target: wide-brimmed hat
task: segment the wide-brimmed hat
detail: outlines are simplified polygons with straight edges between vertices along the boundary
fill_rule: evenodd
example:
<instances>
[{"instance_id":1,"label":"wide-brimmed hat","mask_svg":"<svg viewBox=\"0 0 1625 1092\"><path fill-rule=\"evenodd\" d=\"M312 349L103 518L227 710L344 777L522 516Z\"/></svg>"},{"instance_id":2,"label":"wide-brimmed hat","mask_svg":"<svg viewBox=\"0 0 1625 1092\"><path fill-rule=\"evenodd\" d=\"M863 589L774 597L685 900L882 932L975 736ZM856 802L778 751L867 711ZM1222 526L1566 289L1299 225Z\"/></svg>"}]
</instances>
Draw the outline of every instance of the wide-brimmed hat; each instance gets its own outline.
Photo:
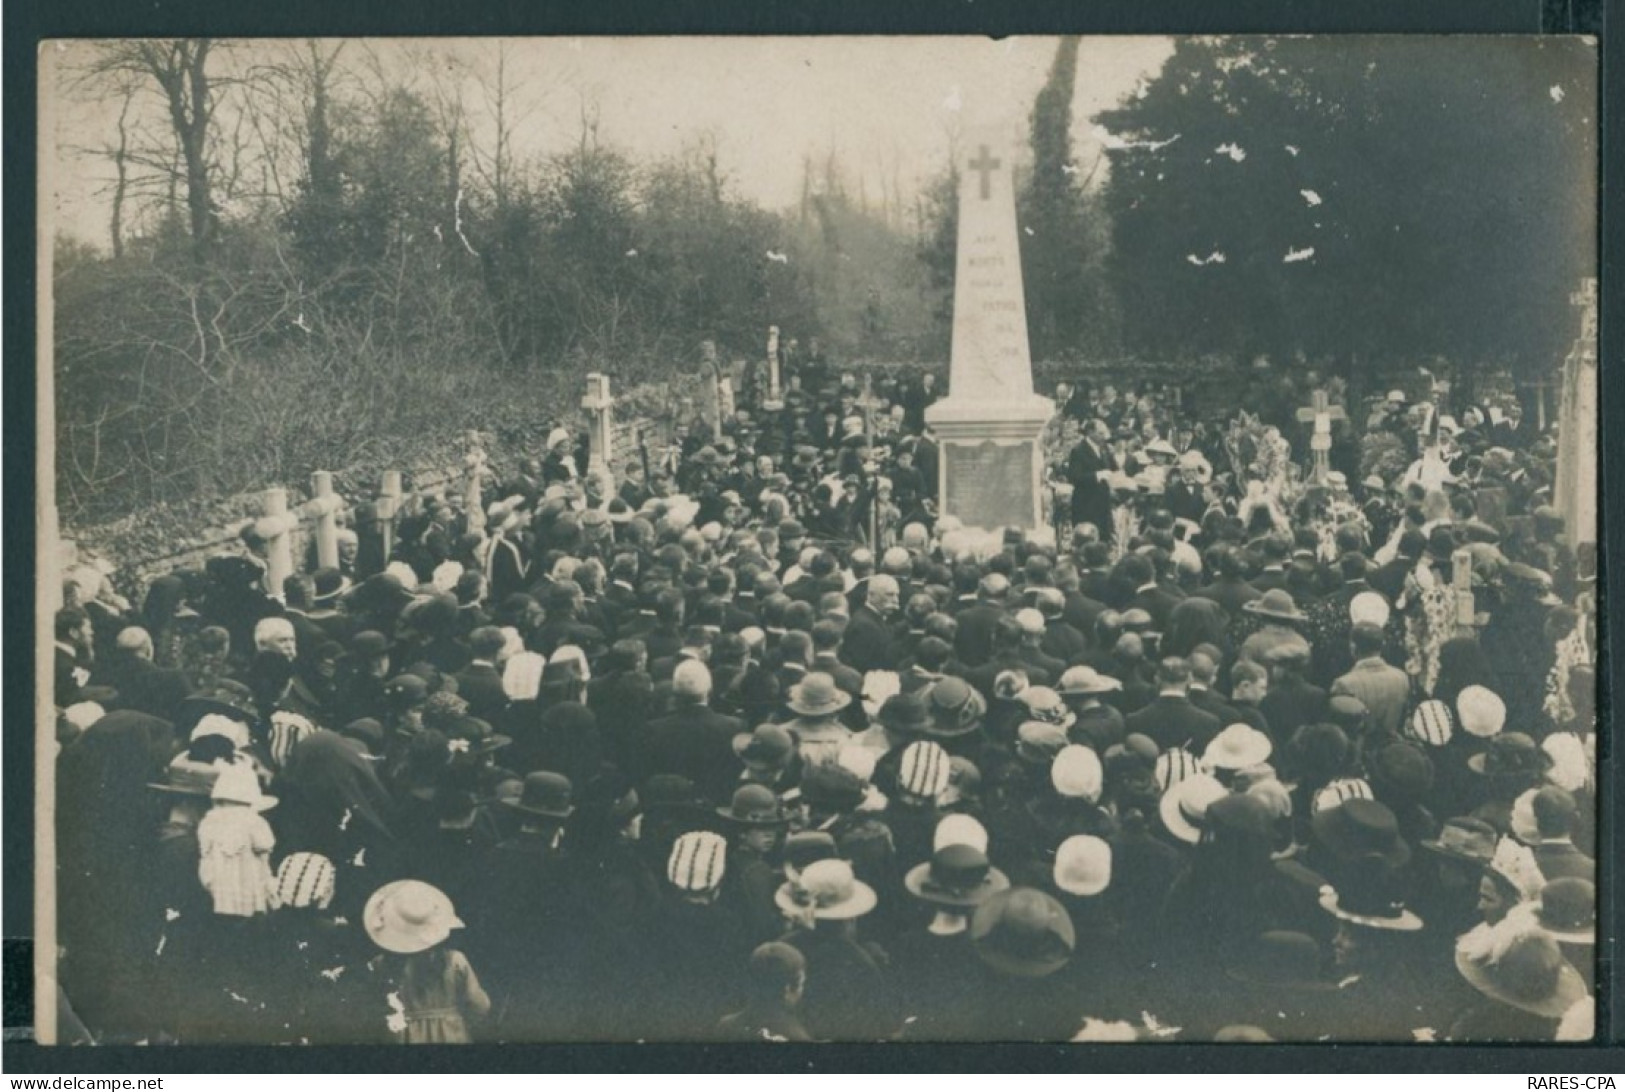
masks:
<instances>
[{"instance_id":1,"label":"wide-brimmed hat","mask_svg":"<svg viewBox=\"0 0 1625 1092\"><path fill-rule=\"evenodd\" d=\"M1466 981L1489 998L1542 1017L1557 1019L1588 994L1581 974L1563 957L1555 940L1541 932L1529 932L1512 938L1498 950L1480 955L1458 945L1456 952L1456 968Z\"/></svg>"},{"instance_id":2,"label":"wide-brimmed hat","mask_svg":"<svg viewBox=\"0 0 1625 1092\"><path fill-rule=\"evenodd\" d=\"M924 901L940 905L965 908L977 906L993 895L1008 888L1009 881L1005 874L991 866L985 853L972 845L954 844L935 850L930 861L915 866L904 877L905 886L910 893Z\"/></svg>"},{"instance_id":3,"label":"wide-brimmed hat","mask_svg":"<svg viewBox=\"0 0 1625 1092\"><path fill-rule=\"evenodd\" d=\"M837 858L815 861L800 872L796 881L781 885L775 895L775 903L787 916L822 920L847 920L863 916L873 910L879 900L873 888L856 878L850 863Z\"/></svg>"},{"instance_id":4,"label":"wide-brimmed hat","mask_svg":"<svg viewBox=\"0 0 1625 1092\"><path fill-rule=\"evenodd\" d=\"M1383 747L1373 755L1368 755L1369 779L1375 795L1383 800L1404 803L1420 801L1432 787L1435 774L1433 764L1417 745L1404 742L1396 742Z\"/></svg>"},{"instance_id":5,"label":"wide-brimmed hat","mask_svg":"<svg viewBox=\"0 0 1625 1092\"><path fill-rule=\"evenodd\" d=\"M866 799L868 787L856 773L834 762L820 762L812 765L804 771L800 784L801 797L809 805L830 812L847 812L856 809Z\"/></svg>"},{"instance_id":6,"label":"wide-brimmed hat","mask_svg":"<svg viewBox=\"0 0 1625 1092\"><path fill-rule=\"evenodd\" d=\"M1307 616L1298 610L1291 594L1283 589L1270 589L1257 599L1243 605L1243 611L1257 616L1279 620L1298 622L1305 621Z\"/></svg>"},{"instance_id":7,"label":"wide-brimmed hat","mask_svg":"<svg viewBox=\"0 0 1625 1092\"><path fill-rule=\"evenodd\" d=\"M453 720L445 729L450 751L454 754L461 754L476 757L491 754L512 744L513 740L510 736L494 732L491 724L480 718L464 715Z\"/></svg>"},{"instance_id":8,"label":"wide-brimmed hat","mask_svg":"<svg viewBox=\"0 0 1625 1092\"><path fill-rule=\"evenodd\" d=\"M258 720L258 713L252 691L242 683L228 679L222 679L209 687L189 695L180 702L176 710L175 723L177 730L184 733L201 717L213 713L251 724Z\"/></svg>"},{"instance_id":9,"label":"wide-brimmed hat","mask_svg":"<svg viewBox=\"0 0 1625 1092\"><path fill-rule=\"evenodd\" d=\"M839 689L831 675L823 672L811 672L804 677L801 682L791 687L787 704L792 711L803 716L826 716L835 714L846 708L852 700L851 695Z\"/></svg>"},{"instance_id":10,"label":"wide-brimmed hat","mask_svg":"<svg viewBox=\"0 0 1625 1092\"><path fill-rule=\"evenodd\" d=\"M926 694L931 721L927 734L939 737L957 737L977 731L987 710L986 702L978 691L962 679L948 675L934 683Z\"/></svg>"},{"instance_id":11,"label":"wide-brimmed hat","mask_svg":"<svg viewBox=\"0 0 1625 1092\"><path fill-rule=\"evenodd\" d=\"M312 598L315 603L326 603L338 598L348 592L352 585L351 579L335 567L324 567L312 574Z\"/></svg>"},{"instance_id":12,"label":"wide-brimmed hat","mask_svg":"<svg viewBox=\"0 0 1625 1092\"><path fill-rule=\"evenodd\" d=\"M1054 898L1034 888L1014 887L993 895L980 905L973 916L970 933L973 946L979 958L989 966L1004 973L1024 977L1041 977L1056 972L1068 962L1076 945L1075 927L1064 907Z\"/></svg>"},{"instance_id":13,"label":"wide-brimmed hat","mask_svg":"<svg viewBox=\"0 0 1625 1092\"><path fill-rule=\"evenodd\" d=\"M1015 747L1016 756L1024 762L1037 766L1049 767L1055 759L1068 744L1068 738L1065 729L1058 725L1041 721L1028 720L1021 723L1018 729Z\"/></svg>"},{"instance_id":14,"label":"wide-brimmed hat","mask_svg":"<svg viewBox=\"0 0 1625 1092\"><path fill-rule=\"evenodd\" d=\"M399 954L411 954L428 950L447 939L452 931L463 927L464 923L457 917L451 900L438 888L421 880L407 879L388 883L374 892L365 905L363 920L368 935L379 948Z\"/></svg>"},{"instance_id":15,"label":"wide-brimmed hat","mask_svg":"<svg viewBox=\"0 0 1625 1092\"><path fill-rule=\"evenodd\" d=\"M1274 745L1266 734L1247 724L1238 722L1228 726L1211 740L1203 753L1203 763L1210 769L1236 770L1264 763L1269 759Z\"/></svg>"},{"instance_id":16,"label":"wide-brimmed hat","mask_svg":"<svg viewBox=\"0 0 1625 1092\"><path fill-rule=\"evenodd\" d=\"M570 817L575 810L572 803L573 787L569 779L561 774L549 771L535 771L526 775L520 799L509 805L512 809L527 814L562 819Z\"/></svg>"},{"instance_id":17,"label":"wide-brimmed hat","mask_svg":"<svg viewBox=\"0 0 1625 1092\"><path fill-rule=\"evenodd\" d=\"M246 760L223 765L209 793L212 801L240 804L262 812L275 807L279 801L276 797L263 794L261 790L258 777L253 767Z\"/></svg>"},{"instance_id":18,"label":"wide-brimmed hat","mask_svg":"<svg viewBox=\"0 0 1625 1092\"><path fill-rule=\"evenodd\" d=\"M895 694L887 698L876 715L876 719L885 727L901 735L908 736L920 735L930 730L931 716L924 697L918 692L904 694Z\"/></svg>"},{"instance_id":19,"label":"wide-brimmed hat","mask_svg":"<svg viewBox=\"0 0 1625 1092\"><path fill-rule=\"evenodd\" d=\"M715 809L718 815L729 822L751 827L776 827L788 822L777 796L764 785L748 784L739 787L734 793L729 805Z\"/></svg>"},{"instance_id":20,"label":"wide-brimmed hat","mask_svg":"<svg viewBox=\"0 0 1625 1092\"><path fill-rule=\"evenodd\" d=\"M795 749L795 743L788 730L778 724L761 724L750 732L736 734L732 740L732 748L737 757L749 762L777 765L788 759Z\"/></svg>"},{"instance_id":21,"label":"wide-brimmed hat","mask_svg":"<svg viewBox=\"0 0 1625 1092\"><path fill-rule=\"evenodd\" d=\"M1319 945L1308 934L1288 931L1271 931L1262 934L1240 952L1226 967L1226 975L1240 982L1277 989L1321 992L1338 989L1337 984L1322 975L1323 958Z\"/></svg>"},{"instance_id":22,"label":"wide-brimmed hat","mask_svg":"<svg viewBox=\"0 0 1625 1092\"><path fill-rule=\"evenodd\" d=\"M1531 737L1519 732L1504 732L1491 738L1487 750L1469 757L1467 764L1469 769L1480 775L1521 775L1539 776L1549 768L1551 761L1546 752L1539 748Z\"/></svg>"},{"instance_id":23,"label":"wide-brimmed hat","mask_svg":"<svg viewBox=\"0 0 1625 1092\"><path fill-rule=\"evenodd\" d=\"M1542 931L1560 943L1590 945L1596 943L1596 890L1593 881L1576 877L1562 877L1549 881L1541 891L1535 911L1536 919Z\"/></svg>"},{"instance_id":24,"label":"wide-brimmed hat","mask_svg":"<svg viewBox=\"0 0 1625 1092\"><path fill-rule=\"evenodd\" d=\"M1341 858L1352 860L1375 855L1391 868L1401 868L1410 858L1410 846L1400 837L1396 816L1386 805L1371 799L1352 798L1335 807L1322 808L1311 820L1312 830L1319 844Z\"/></svg>"},{"instance_id":25,"label":"wide-brimmed hat","mask_svg":"<svg viewBox=\"0 0 1625 1092\"><path fill-rule=\"evenodd\" d=\"M1345 867L1341 888L1326 883L1319 890L1319 905L1337 919L1368 928L1388 931L1411 932L1421 929L1424 923L1418 915L1407 908L1400 894L1400 872L1373 853Z\"/></svg>"},{"instance_id":26,"label":"wide-brimmed hat","mask_svg":"<svg viewBox=\"0 0 1625 1092\"><path fill-rule=\"evenodd\" d=\"M147 787L156 791L174 794L207 798L211 796L215 784L225 764L217 762L200 762L192 760L183 752L175 756L167 765L164 782L148 783Z\"/></svg>"},{"instance_id":27,"label":"wide-brimmed hat","mask_svg":"<svg viewBox=\"0 0 1625 1092\"><path fill-rule=\"evenodd\" d=\"M1065 729L1076 723L1077 715L1064 701L1061 694L1047 686L1030 686L1020 692L1017 699L1026 708L1026 716L1031 720L1049 723Z\"/></svg>"},{"instance_id":28,"label":"wide-brimmed hat","mask_svg":"<svg viewBox=\"0 0 1625 1092\"><path fill-rule=\"evenodd\" d=\"M1196 773L1175 783L1162 794L1159 810L1164 825L1170 833L1183 842L1194 844L1200 841L1208 806L1228 794L1228 790L1208 773Z\"/></svg>"},{"instance_id":29,"label":"wide-brimmed hat","mask_svg":"<svg viewBox=\"0 0 1625 1092\"><path fill-rule=\"evenodd\" d=\"M1499 836L1495 828L1485 821L1469 816L1450 818L1442 825L1435 839L1421 841L1419 845L1430 852L1478 866L1487 866L1493 857Z\"/></svg>"},{"instance_id":30,"label":"wide-brimmed hat","mask_svg":"<svg viewBox=\"0 0 1625 1092\"><path fill-rule=\"evenodd\" d=\"M1059 688L1062 696L1091 696L1121 690L1122 684L1119 680L1102 674L1094 668L1087 665L1080 665L1066 669L1059 681Z\"/></svg>"}]
</instances>

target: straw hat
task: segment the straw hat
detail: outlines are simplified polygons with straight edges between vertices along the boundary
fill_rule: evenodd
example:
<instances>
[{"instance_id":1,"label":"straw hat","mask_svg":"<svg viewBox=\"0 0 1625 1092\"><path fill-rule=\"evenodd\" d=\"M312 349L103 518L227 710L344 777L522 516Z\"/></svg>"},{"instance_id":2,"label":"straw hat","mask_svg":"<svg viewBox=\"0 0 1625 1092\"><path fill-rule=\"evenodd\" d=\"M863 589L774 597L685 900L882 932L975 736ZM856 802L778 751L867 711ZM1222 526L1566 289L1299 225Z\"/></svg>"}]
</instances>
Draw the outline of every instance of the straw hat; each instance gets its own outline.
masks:
<instances>
[{"instance_id":1,"label":"straw hat","mask_svg":"<svg viewBox=\"0 0 1625 1092\"><path fill-rule=\"evenodd\" d=\"M1160 791L1166 793L1182 782L1194 776L1205 774L1206 770L1200 760L1191 751L1177 746L1157 755L1154 764L1154 777Z\"/></svg>"},{"instance_id":2,"label":"straw hat","mask_svg":"<svg viewBox=\"0 0 1625 1092\"><path fill-rule=\"evenodd\" d=\"M933 839L933 852L952 845L969 845L985 854L989 843L988 833L982 823L971 815L955 813L945 816L938 822Z\"/></svg>"},{"instance_id":3,"label":"straw hat","mask_svg":"<svg viewBox=\"0 0 1625 1092\"><path fill-rule=\"evenodd\" d=\"M1172 785L1162 796L1159 808L1162 820L1169 832L1182 841L1193 845L1200 840L1207 809L1212 803L1228 794L1228 790L1208 773L1196 773Z\"/></svg>"},{"instance_id":4,"label":"straw hat","mask_svg":"<svg viewBox=\"0 0 1625 1092\"><path fill-rule=\"evenodd\" d=\"M1075 835L1063 841L1057 849L1052 881L1059 890L1081 897L1091 897L1099 894L1110 885L1112 870L1112 852L1109 843L1098 837L1090 835Z\"/></svg>"},{"instance_id":5,"label":"straw hat","mask_svg":"<svg viewBox=\"0 0 1625 1092\"><path fill-rule=\"evenodd\" d=\"M978 957L995 970L1022 977L1042 977L1057 971L1068 962L1076 945L1075 928L1064 907L1054 898L1033 888L1017 887L995 894L979 906L972 920L971 939Z\"/></svg>"},{"instance_id":6,"label":"straw hat","mask_svg":"<svg viewBox=\"0 0 1625 1092\"><path fill-rule=\"evenodd\" d=\"M945 906L965 908L978 906L993 895L1008 888L1010 882L1003 872L991 866L984 851L966 844L953 844L934 850L931 860L914 867L904 877L905 888L913 895L926 902Z\"/></svg>"},{"instance_id":7,"label":"straw hat","mask_svg":"<svg viewBox=\"0 0 1625 1092\"><path fill-rule=\"evenodd\" d=\"M1535 910L1536 919L1542 931L1560 943L1591 945L1596 944L1596 888L1592 882L1582 878L1564 877L1551 880L1541 891Z\"/></svg>"},{"instance_id":8,"label":"straw hat","mask_svg":"<svg viewBox=\"0 0 1625 1092\"><path fill-rule=\"evenodd\" d=\"M1059 681L1061 696L1092 696L1120 690L1122 686L1120 681L1100 673L1092 667L1085 665L1080 665L1066 669Z\"/></svg>"},{"instance_id":9,"label":"straw hat","mask_svg":"<svg viewBox=\"0 0 1625 1092\"><path fill-rule=\"evenodd\" d=\"M914 797L934 800L947 789L951 773L950 757L940 744L929 740L920 740L909 744L902 752L897 774L897 786L900 791Z\"/></svg>"},{"instance_id":10,"label":"straw hat","mask_svg":"<svg viewBox=\"0 0 1625 1092\"><path fill-rule=\"evenodd\" d=\"M1266 734L1247 724L1238 722L1228 726L1210 741L1203 754L1203 762L1210 769L1236 770L1264 763L1269 759L1272 749L1272 742Z\"/></svg>"},{"instance_id":11,"label":"straw hat","mask_svg":"<svg viewBox=\"0 0 1625 1092\"><path fill-rule=\"evenodd\" d=\"M463 927L464 923L458 918L450 899L438 888L422 881L409 879L392 882L381 887L367 900L363 915L366 931L375 944L386 951L402 954L410 954L425 951L446 940L452 931Z\"/></svg>"},{"instance_id":12,"label":"straw hat","mask_svg":"<svg viewBox=\"0 0 1625 1092\"><path fill-rule=\"evenodd\" d=\"M775 902L786 915L797 918L809 917L818 920L847 920L863 916L873 910L878 901L875 891L867 884L856 879L850 863L839 859L828 859L814 862L801 871L797 882L788 882L780 886L775 895Z\"/></svg>"},{"instance_id":13,"label":"straw hat","mask_svg":"<svg viewBox=\"0 0 1625 1092\"><path fill-rule=\"evenodd\" d=\"M805 676L801 682L791 687L787 705L792 711L803 716L831 716L843 710L852 701L851 696L837 687L832 676L823 672L811 672Z\"/></svg>"},{"instance_id":14,"label":"straw hat","mask_svg":"<svg viewBox=\"0 0 1625 1092\"><path fill-rule=\"evenodd\" d=\"M261 792L258 778L252 766L244 761L222 766L209 795L212 801L245 805L256 811L262 812L275 807L278 801L276 797L266 795Z\"/></svg>"},{"instance_id":15,"label":"straw hat","mask_svg":"<svg viewBox=\"0 0 1625 1092\"><path fill-rule=\"evenodd\" d=\"M1278 620L1294 622L1305 621L1307 616L1298 610L1292 595L1283 589L1272 589L1267 591L1258 599L1244 605L1242 610L1256 616Z\"/></svg>"},{"instance_id":16,"label":"straw hat","mask_svg":"<svg viewBox=\"0 0 1625 1092\"><path fill-rule=\"evenodd\" d=\"M323 855L309 852L297 852L291 854L282 861L276 873L274 902L278 907L299 909L310 908L325 909L330 905L335 895L336 871L332 861Z\"/></svg>"},{"instance_id":17,"label":"straw hat","mask_svg":"<svg viewBox=\"0 0 1625 1092\"><path fill-rule=\"evenodd\" d=\"M713 831L691 831L682 835L675 841L667 861L667 879L675 888L688 893L704 893L716 889L722 881L726 869L727 839Z\"/></svg>"},{"instance_id":18,"label":"straw hat","mask_svg":"<svg viewBox=\"0 0 1625 1092\"><path fill-rule=\"evenodd\" d=\"M1472 685L1463 689L1457 697L1456 710L1460 727L1469 734L1478 738L1487 739L1498 735L1505 724L1506 708L1502 699L1492 691L1481 685Z\"/></svg>"},{"instance_id":19,"label":"straw hat","mask_svg":"<svg viewBox=\"0 0 1625 1092\"><path fill-rule=\"evenodd\" d=\"M1051 782L1057 793L1064 797L1082 799L1092 803L1097 802L1103 790L1104 773L1101 761L1093 750L1080 744L1071 744L1063 748L1055 757L1051 766Z\"/></svg>"},{"instance_id":20,"label":"straw hat","mask_svg":"<svg viewBox=\"0 0 1625 1092\"><path fill-rule=\"evenodd\" d=\"M1477 954L1458 946L1456 953L1457 970L1469 984L1491 999L1542 1017L1558 1019L1588 994L1580 973L1562 956L1555 940L1541 932L1529 932L1514 938L1501 951Z\"/></svg>"}]
</instances>

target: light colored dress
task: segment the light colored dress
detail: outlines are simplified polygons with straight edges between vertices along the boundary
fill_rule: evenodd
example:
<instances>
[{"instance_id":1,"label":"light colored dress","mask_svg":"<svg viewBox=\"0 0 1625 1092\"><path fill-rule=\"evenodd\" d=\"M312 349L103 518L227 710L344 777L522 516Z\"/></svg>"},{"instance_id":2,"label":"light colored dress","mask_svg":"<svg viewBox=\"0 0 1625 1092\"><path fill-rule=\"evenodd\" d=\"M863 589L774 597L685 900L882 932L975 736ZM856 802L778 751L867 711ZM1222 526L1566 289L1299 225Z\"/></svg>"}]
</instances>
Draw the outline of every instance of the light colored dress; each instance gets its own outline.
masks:
<instances>
[{"instance_id":1,"label":"light colored dress","mask_svg":"<svg viewBox=\"0 0 1625 1092\"><path fill-rule=\"evenodd\" d=\"M248 917L269 912L273 907L274 877L269 865L269 857L276 841L271 828L259 812L241 805L223 804L212 808L198 823L197 834L200 853L199 880L212 897L215 914Z\"/></svg>"},{"instance_id":2,"label":"light colored dress","mask_svg":"<svg viewBox=\"0 0 1625 1092\"><path fill-rule=\"evenodd\" d=\"M483 1017L491 1010L491 1002L465 956L457 950L447 950L438 975L433 972L433 961L415 958L409 960L402 975L399 999L404 1010L405 1028L397 1034L399 1041L408 1044L447 1044L472 1042L468 1027L468 1019Z\"/></svg>"}]
</instances>

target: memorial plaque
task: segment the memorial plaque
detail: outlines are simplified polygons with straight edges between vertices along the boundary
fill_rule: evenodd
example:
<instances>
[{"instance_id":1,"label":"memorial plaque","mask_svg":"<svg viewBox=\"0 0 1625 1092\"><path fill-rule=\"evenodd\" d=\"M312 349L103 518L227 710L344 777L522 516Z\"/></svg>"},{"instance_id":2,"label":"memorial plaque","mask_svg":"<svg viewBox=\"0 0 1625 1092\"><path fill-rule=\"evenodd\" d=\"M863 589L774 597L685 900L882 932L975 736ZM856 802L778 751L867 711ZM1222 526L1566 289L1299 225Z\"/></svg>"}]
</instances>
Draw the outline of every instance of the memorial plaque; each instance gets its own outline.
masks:
<instances>
[{"instance_id":1,"label":"memorial plaque","mask_svg":"<svg viewBox=\"0 0 1625 1092\"><path fill-rule=\"evenodd\" d=\"M1031 441L1003 444L988 441L978 444L946 444L944 455L943 512L958 517L965 525L989 529L1012 526L1030 528L1034 520L1033 471L1034 445Z\"/></svg>"}]
</instances>

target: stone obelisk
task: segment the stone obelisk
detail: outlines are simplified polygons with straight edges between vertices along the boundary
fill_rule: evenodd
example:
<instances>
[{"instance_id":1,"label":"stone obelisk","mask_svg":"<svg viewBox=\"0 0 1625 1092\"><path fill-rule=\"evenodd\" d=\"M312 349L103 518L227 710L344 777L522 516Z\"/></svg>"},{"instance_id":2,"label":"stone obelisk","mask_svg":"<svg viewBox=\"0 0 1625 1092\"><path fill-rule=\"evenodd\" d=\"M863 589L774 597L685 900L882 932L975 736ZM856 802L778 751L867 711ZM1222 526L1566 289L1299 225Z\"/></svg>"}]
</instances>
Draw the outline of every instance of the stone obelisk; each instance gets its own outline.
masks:
<instances>
[{"instance_id":1,"label":"stone obelisk","mask_svg":"<svg viewBox=\"0 0 1625 1092\"><path fill-rule=\"evenodd\" d=\"M1038 439L1054 411L1053 402L1034 393L1012 177L1012 169L1020 139L1016 128L983 128L969 132L959 155L959 219L948 396L926 409L926 420L939 439L939 513L957 517L965 526L990 531L1006 528L1037 529L1042 521L1041 488L1044 456Z\"/></svg>"}]
</instances>

